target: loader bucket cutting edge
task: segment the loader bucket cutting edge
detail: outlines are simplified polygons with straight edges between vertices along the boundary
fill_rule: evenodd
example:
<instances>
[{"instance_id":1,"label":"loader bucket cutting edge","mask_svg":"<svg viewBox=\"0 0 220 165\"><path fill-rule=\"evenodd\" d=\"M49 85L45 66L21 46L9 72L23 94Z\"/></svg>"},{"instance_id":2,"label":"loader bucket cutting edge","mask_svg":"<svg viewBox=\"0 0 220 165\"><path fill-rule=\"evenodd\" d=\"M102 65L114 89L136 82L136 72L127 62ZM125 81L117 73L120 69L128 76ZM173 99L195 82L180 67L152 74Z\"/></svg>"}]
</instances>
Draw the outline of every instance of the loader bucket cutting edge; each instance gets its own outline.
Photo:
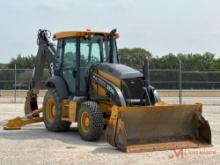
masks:
<instances>
[{"instance_id":1,"label":"loader bucket cutting edge","mask_svg":"<svg viewBox=\"0 0 220 165\"><path fill-rule=\"evenodd\" d=\"M136 152L149 151L164 150L186 148L195 148L203 146L211 146L211 132L209 124L203 117L201 114L202 110L202 104L195 104L193 105L167 105L135 107L113 107L112 115L109 122L109 126L107 127L106 134L107 141L112 145L123 151L128 152Z\"/></svg>"}]
</instances>

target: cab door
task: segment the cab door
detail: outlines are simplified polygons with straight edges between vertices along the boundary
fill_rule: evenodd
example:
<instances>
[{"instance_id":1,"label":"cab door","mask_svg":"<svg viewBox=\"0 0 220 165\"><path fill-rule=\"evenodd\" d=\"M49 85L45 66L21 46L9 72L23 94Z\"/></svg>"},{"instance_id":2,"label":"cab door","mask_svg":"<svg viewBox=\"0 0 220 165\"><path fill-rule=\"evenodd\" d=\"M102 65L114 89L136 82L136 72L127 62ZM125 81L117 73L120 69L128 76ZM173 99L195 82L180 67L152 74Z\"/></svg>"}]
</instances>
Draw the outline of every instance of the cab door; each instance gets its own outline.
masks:
<instances>
[{"instance_id":1,"label":"cab door","mask_svg":"<svg viewBox=\"0 0 220 165\"><path fill-rule=\"evenodd\" d=\"M101 57L102 53L101 51L102 49L99 40L99 38L95 37L93 39L89 39L81 38L80 43L80 50L79 74L80 72L79 81L80 83L79 88L81 95L83 95L87 94L88 84L88 71L92 64L99 63L101 62Z\"/></svg>"},{"instance_id":2,"label":"cab door","mask_svg":"<svg viewBox=\"0 0 220 165\"><path fill-rule=\"evenodd\" d=\"M76 79L75 70L77 66L77 58L76 54L77 50L77 46L76 39L67 39L63 41L64 46L63 44L62 62L62 74L65 81L68 87L70 93L75 94L76 90Z\"/></svg>"}]
</instances>

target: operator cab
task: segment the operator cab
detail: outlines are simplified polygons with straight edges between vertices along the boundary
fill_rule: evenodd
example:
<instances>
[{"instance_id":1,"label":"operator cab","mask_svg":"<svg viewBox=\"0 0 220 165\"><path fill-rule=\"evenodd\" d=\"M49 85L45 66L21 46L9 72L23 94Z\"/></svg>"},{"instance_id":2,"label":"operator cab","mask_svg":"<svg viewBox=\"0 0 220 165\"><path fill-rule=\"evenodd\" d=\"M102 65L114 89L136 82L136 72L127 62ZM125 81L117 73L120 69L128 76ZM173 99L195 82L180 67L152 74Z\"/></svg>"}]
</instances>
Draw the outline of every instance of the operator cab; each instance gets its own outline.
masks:
<instances>
[{"instance_id":1,"label":"operator cab","mask_svg":"<svg viewBox=\"0 0 220 165\"><path fill-rule=\"evenodd\" d=\"M103 32L95 32L88 30L86 31L74 31L62 32L54 34L54 39L58 40L57 49L57 54L55 64L55 70L59 70L59 74L61 74L65 81L68 87L70 94L77 96L87 95L87 87L88 71L91 65L98 63L114 63L118 64L119 62L116 43L116 38L118 38L120 34L115 33L116 29L109 33Z\"/></svg>"}]
</instances>

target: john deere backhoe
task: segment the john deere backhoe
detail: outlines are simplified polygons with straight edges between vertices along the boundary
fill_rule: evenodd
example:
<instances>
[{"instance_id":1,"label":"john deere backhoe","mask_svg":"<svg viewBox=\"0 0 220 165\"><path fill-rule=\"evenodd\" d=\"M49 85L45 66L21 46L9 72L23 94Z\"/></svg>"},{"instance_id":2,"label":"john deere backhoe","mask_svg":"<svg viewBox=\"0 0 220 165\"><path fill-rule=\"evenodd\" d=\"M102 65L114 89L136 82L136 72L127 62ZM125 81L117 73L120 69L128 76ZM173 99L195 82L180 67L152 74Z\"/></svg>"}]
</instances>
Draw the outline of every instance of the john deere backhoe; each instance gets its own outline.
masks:
<instances>
[{"instance_id":1,"label":"john deere backhoe","mask_svg":"<svg viewBox=\"0 0 220 165\"><path fill-rule=\"evenodd\" d=\"M116 40L119 36L115 29L109 32L97 32L89 30L81 31L69 31L56 33L53 37L57 42L56 48L51 44L48 30L39 30L38 37L38 51L29 90L27 94L25 105L25 116L16 118L9 121L4 125L4 129L18 129L27 124L43 121L46 128L50 131L68 131L72 122L77 122L79 134L85 141L94 141L98 140L104 131L107 142L121 150L127 152L133 152L163 150L181 148L194 148L202 146L209 146L211 143L211 133L209 123L202 117L202 104L193 104L171 105L161 101L155 89L149 84L148 61L144 61L143 73L127 66L119 63ZM38 108L37 99L40 84L46 60L49 67L50 76L46 84L47 92L44 99L42 108Z\"/></svg>"}]
</instances>

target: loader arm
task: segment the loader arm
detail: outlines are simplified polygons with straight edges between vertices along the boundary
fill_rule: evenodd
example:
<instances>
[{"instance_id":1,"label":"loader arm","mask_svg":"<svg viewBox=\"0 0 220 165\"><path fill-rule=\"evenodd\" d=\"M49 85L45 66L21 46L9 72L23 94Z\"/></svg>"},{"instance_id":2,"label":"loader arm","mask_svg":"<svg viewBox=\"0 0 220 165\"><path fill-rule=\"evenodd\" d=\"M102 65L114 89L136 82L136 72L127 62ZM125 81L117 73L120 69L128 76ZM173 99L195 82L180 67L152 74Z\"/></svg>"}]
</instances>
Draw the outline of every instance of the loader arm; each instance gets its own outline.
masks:
<instances>
[{"instance_id":1,"label":"loader arm","mask_svg":"<svg viewBox=\"0 0 220 165\"><path fill-rule=\"evenodd\" d=\"M55 70L54 70L56 50L54 46L50 41L50 32L47 30L41 30L41 28L38 32L38 40L37 38L38 49L35 64L32 75L30 84L29 85L29 89L27 93L25 104L25 113L26 115L31 113L35 110L38 109L37 100L37 94L39 93L39 89L40 87L44 69L46 61L48 63L50 76L52 76L55 74Z\"/></svg>"}]
</instances>

